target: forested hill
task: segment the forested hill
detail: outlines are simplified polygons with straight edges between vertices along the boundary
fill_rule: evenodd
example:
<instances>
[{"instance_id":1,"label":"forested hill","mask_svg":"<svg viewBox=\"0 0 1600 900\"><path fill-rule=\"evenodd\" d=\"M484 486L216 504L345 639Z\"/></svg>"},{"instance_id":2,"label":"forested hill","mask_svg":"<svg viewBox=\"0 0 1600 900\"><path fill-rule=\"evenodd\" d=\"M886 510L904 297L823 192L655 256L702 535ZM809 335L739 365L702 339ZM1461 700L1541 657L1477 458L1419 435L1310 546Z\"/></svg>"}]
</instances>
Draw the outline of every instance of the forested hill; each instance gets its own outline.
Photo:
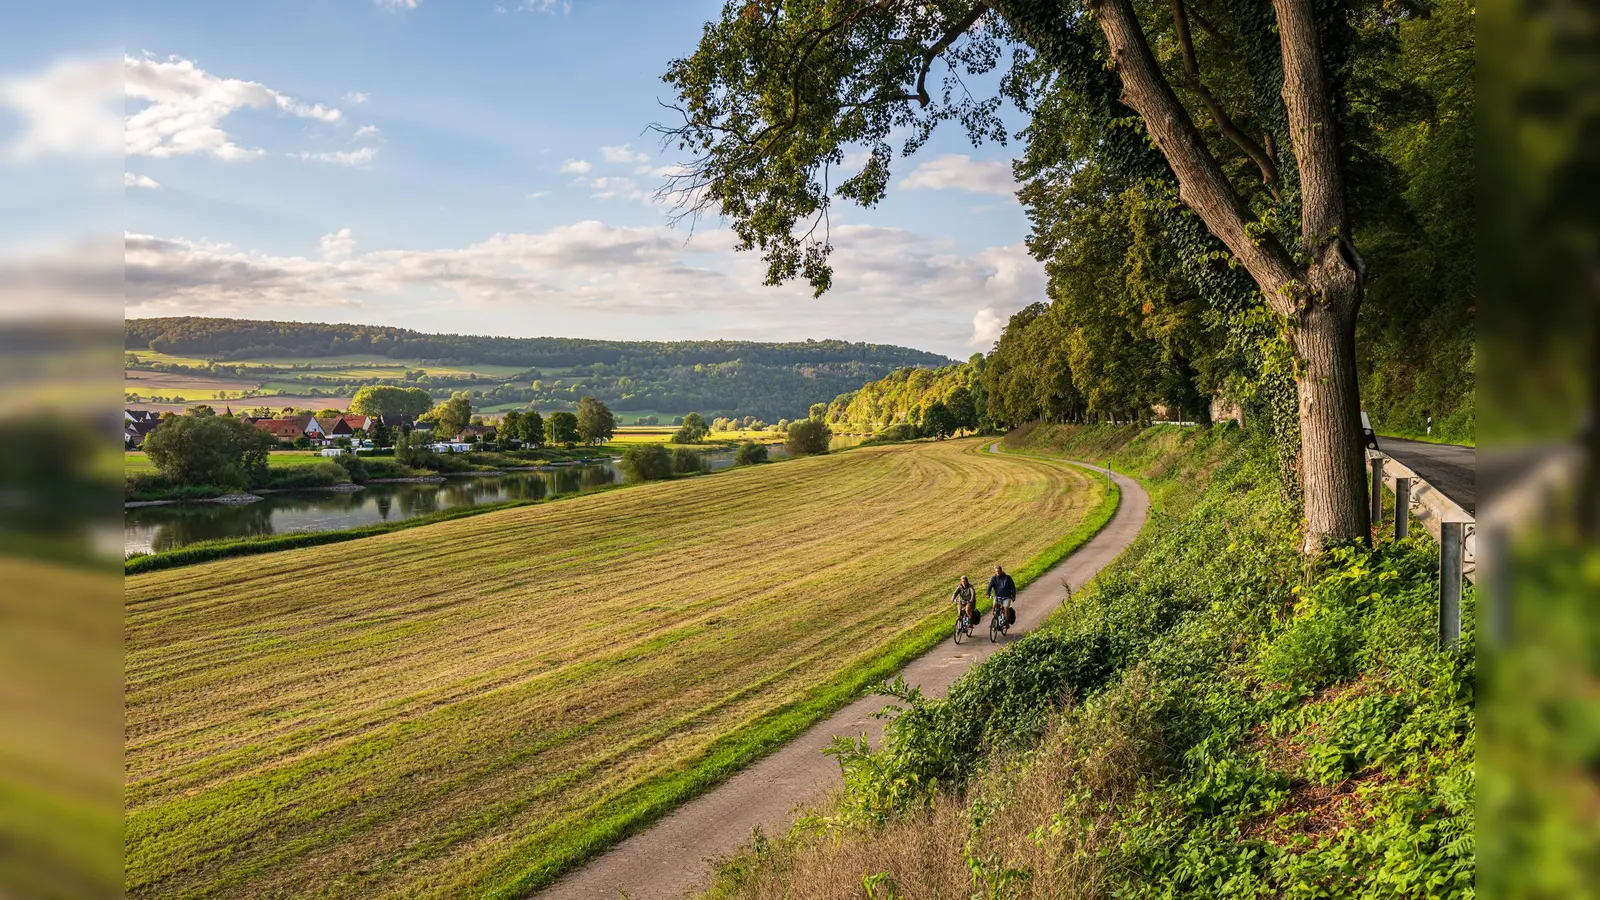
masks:
<instances>
[{"instance_id":1,"label":"forested hill","mask_svg":"<svg viewBox=\"0 0 1600 900\"><path fill-rule=\"evenodd\" d=\"M764 366L820 365L858 363L885 372L903 366L942 366L951 361L940 355L899 346L827 340L780 343L719 340L691 341L616 341L550 337L522 338L423 333L401 328L371 325L303 323L196 317L132 319L126 323L125 348L224 361L278 357L310 358L373 354L399 359L537 367L558 367L625 364L635 370L739 361Z\"/></svg>"}]
</instances>

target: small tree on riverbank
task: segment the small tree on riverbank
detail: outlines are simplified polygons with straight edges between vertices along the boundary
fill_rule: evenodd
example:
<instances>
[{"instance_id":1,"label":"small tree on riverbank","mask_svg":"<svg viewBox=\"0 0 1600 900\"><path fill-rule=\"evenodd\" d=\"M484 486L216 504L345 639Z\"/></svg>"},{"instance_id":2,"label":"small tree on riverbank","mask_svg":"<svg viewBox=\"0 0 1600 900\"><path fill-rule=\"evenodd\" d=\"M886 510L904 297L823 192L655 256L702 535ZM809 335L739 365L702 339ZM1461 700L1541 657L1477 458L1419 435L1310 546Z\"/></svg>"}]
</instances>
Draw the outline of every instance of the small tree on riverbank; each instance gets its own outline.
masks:
<instances>
[{"instance_id":1,"label":"small tree on riverbank","mask_svg":"<svg viewBox=\"0 0 1600 900\"><path fill-rule=\"evenodd\" d=\"M594 397L584 397L579 402L576 415L578 433L581 440L590 445L595 445L605 442L615 435L615 417L611 410L602 402Z\"/></svg>"},{"instance_id":2,"label":"small tree on riverbank","mask_svg":"<svg viewBox=\"0 0 1600 900\"><path fill-rule=\"evenodd\" d=\"M673 453L664 446L657 443L629 448L624 452L618 464L625 478L630 481L646 481L661 480L671 477L674 467Z\"/></svg>"},{"instance_id":3,"label":"small tree on riverbank","mask_svg":"<svg viewBox=\"0 0 1600 900\"><path fill-rule=\"evenodd\" d=\"M703 442L710 429L705 420L699 413L692 412L683 417L683 422L672 437L672 442L678 444L698 444Z\"/></svg>"},{"instance_id":4,"label":"small tree on riverbank","mask_svg":"<svg viewBox=\"0 0 1600 900\"><path fill-rule=\"evenodd\" d=\"M143 447L148 457L168 480L177 485L214 485L225 488L242 489L265 480L269 451L278 443L271 435L236 418L202 414L167 418L146 437Z\"/></svg>"},{"instance_id":5,"label":"small tree on riverbank","mask_svg":"<svg viewBox=\"0 0 1600 900\"><path fill-rule=\"evenodd\" d=\"M578 422L577 418L573 413L564 411L555 411L546 421L545 430L547 439L549 444L570 447L576 444L579 439Z\"/></svg>"},{"instance_id":6,"label":"small tree on riverbank","mask_svg":"<svg viewBox=\"0 0 1600 900\"><path fill-rule=\"evenodd\" d=\"M735 450L734 461L735 466L750 465L764 463L769 460L769 452L766 445L752 441L745 441Z\"/></svg>"},{"instance_id":7,"label":"small tree on riverbank","mask_svg":"<svg viewBox=\"0 0 1600 900\"><path fill-rule=\"evenodd\" d=\"M828 452L832 434L826 425L819 421L807 419L790 425L784 447L791 456L824 454Z\"/></svg>"}]
</instances>

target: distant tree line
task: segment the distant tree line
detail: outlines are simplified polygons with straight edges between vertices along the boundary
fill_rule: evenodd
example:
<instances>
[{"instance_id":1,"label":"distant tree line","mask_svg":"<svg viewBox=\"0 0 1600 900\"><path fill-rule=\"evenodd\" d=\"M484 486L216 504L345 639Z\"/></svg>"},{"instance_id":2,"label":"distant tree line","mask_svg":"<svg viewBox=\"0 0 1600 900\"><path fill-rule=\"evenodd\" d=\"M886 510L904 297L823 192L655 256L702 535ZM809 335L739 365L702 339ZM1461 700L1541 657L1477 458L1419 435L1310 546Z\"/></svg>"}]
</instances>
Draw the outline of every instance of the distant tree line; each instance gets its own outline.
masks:
<instances>
[{"instance_id":1,"label":"distant tree line","mask_svg":"<svg viewBox=\"0 0 1600 900\"><path fill-rule=\"evenodd\" d=\"M856 362L893 367L909 365L936 365L947 361L939 355L897 346L829 340L778 343L717 340L661 342L610 341L551 337L521 338L423 333L401 328L368 325L303 323L198 317L128 319L125 346L129 349L148 349L169 354L238 359L257 357L321 357L347 355L377 355L400 359L419 359L532 367L563 367L630 363L642 371L665 367L725 363L739 360L762 365L824 364Z\"/></svg>"}]
</instances>

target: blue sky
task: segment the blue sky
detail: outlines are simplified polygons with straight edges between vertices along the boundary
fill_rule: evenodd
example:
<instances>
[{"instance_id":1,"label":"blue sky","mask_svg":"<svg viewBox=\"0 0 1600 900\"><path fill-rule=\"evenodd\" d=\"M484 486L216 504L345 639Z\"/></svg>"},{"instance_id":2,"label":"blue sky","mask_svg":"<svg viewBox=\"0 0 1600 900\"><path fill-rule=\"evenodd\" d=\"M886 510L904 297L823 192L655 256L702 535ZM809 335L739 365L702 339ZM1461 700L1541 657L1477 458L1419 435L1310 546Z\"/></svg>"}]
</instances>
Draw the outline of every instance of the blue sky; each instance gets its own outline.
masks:
<instances>
[{"instance_id":1,"label":"blue sky","mask_svg":"<svg viewBox=\"0 0 1600 900\"><path fill-rule=\"evenodd\" d=\"M57 158L90 159L96 184L118 177L130 316L188 314L392 324L432 331L623 338L842 338L907 344L962 357L989 344L999 320L1043 295L1042 268L1020 246L1028 226L1009 184L1010 147L970 147L958 128L943 131L913 159L897 161L889 200L875 211L841 206L834 216L836 288L816 301L803 286L763 288L759 258L733 252L721 223L703 220L694 235L667 227L666 207L651 196L677 158L645 130L672 96L660 77L670 59L687 54L721 3L509 0L329 0L241 4L147 2L120 18L42 11L31 25L50 39L0 38L10 63L0 83L0 182L40 234L58 214L45 199ZM51 100L53 91L83 94L81 71L121 78L111 125L122 131L113 149L91 103Z\"/></svg>"}]
</instances>

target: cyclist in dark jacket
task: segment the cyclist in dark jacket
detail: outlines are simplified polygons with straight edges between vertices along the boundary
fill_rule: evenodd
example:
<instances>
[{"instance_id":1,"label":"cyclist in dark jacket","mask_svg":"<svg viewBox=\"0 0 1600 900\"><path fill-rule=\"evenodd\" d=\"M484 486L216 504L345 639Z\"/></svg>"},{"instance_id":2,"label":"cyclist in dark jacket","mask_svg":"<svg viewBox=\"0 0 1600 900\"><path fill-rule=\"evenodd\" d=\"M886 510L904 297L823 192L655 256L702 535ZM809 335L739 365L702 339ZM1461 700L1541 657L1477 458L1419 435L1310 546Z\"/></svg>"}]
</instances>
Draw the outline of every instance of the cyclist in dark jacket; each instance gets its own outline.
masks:
<instances>
[{"instance_id":1,"label":"cyclist in dark jacket","mask_svg":"<svg viewBox=\"0 0 1600 900\"><path fill-rule=\"evenodd\" d=\"M986 595L994 600L993 613L996 618L1005 614L1005 609L1009 607L1016 596L1016 586L1010 575L1005 572L1001 566L997 564L994 568L994 574L989 581L986 590Z\"/></svg>"}]
</instances>

